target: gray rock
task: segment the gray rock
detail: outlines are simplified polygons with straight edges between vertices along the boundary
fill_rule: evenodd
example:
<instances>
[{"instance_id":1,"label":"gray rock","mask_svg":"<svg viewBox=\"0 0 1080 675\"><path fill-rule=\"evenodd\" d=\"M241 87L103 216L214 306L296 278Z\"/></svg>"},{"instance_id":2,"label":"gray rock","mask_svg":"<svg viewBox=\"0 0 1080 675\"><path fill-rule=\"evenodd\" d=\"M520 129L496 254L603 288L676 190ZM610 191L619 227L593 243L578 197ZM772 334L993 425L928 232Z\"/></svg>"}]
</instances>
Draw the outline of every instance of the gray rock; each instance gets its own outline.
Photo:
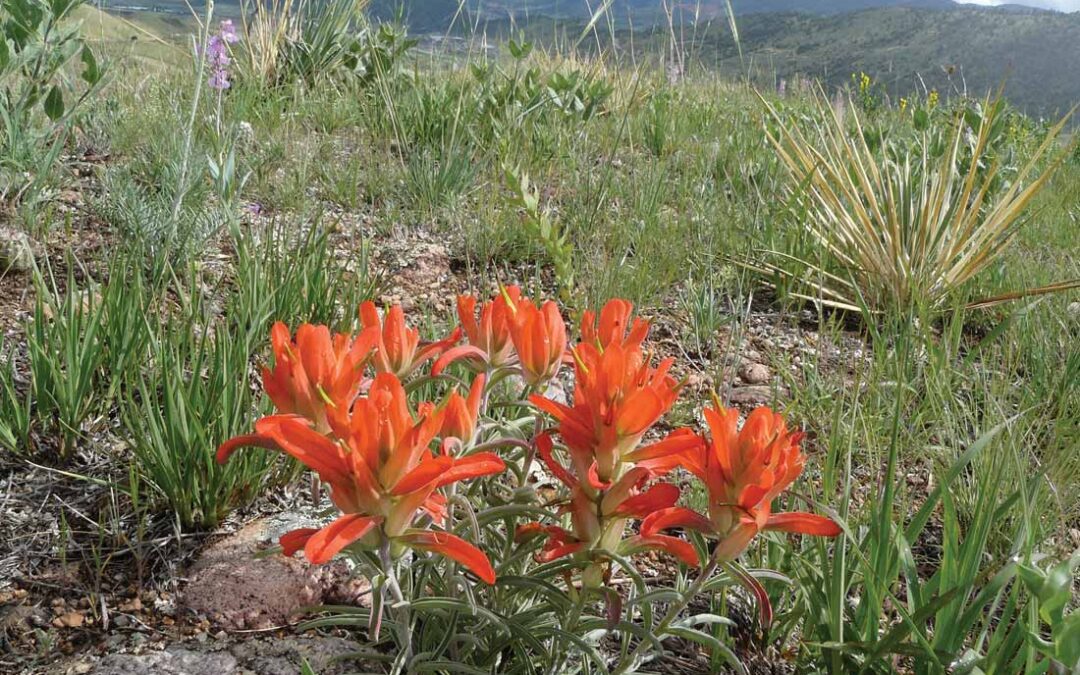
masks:
<instances>
[{"instance_id":1,"label":"gray rock","mask_svg":"<svg viewBox=\"0 0 1080 675\"><path fill-rule=\"evenodd\" d=\"M773 391L771 387L767 386L746 386L733 389L729 396L729 400L732 404L739 405L758 406L768 404L773 398Z\"/></svg>"},{"instance_id":2,"label":"gray rock","mask_svg":"<svg viewBox=\"0 0 1080 675\"><path fill-rule=\"evenodd\" d=\"M8 271L27 272L33 269L35 264L35 246L29 236L17 229L6 226L0 226L0 276Z\"/></svg>"},{"instance_id":3,"label":"gray rock","mask_svg":"<svg viewBox=\"0 0 1080 675\"><path fill-rule=\"evenodd\" d=\"M766 383L770 380L772 375L770 369L766 365L759 363L746 362L739 369L739 377L746 383L752 385L757 385Z\"/></svg>"},{"instance_id":4,"label":"gray rock","mask_svg":"<svg viewBox=\"0 0 1080 675\"><path fill-rule=\"evenodd\" d=\"M161 675L233 675L240 669L237 659L231 654L220 652L200 652L177 647L173 647L162 651L138 655L128 654L111 654L102 659L92 671L93 675L143 675L147 673L153 673Z\"/></svg>"}]
</instances>

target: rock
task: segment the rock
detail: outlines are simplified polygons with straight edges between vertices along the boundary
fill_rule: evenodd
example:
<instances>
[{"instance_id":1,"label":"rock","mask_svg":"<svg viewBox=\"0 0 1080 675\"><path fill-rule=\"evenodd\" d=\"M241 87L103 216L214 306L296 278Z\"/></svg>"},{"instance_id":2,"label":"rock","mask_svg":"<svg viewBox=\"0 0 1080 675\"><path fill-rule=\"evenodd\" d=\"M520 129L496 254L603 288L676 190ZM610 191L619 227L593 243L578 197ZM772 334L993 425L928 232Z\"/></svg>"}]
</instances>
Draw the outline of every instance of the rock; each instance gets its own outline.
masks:
<instances>
[{"instance_id":1,"label":"rock","mask_svg":"<svg viewBox=\"0 0 1080 675\"><path fill-rule=\"evenodd\" d=\"M0 277L8 271L23 272L29 272L35 268L35 246L29 236L17 229L6 226L0 226Z\"/></svg>"},{"instance_id":2,"label":"rock","mask_svg":"<svg viewBox=\"0 0 1080 675\"><path fill-rule=\"evenodd\" d=\"M729 396L730 403L737 405L758 406L768 404L773 398L773 391L771 387L767 386L746 386L733 389Z\"/></svg>"},{"instance_id":3,"label":"rock","mask_svg":"<svg viewBox=\"0 0 1080 675\"><path fill-rule=\"evenodd\" d=\"M59 628L77 628L82 626L85 621L85 615L79 612L67 612L55 618L52 622L52 626Z\"/></svg>"},{"instance_id":4,"label":"rock","mask_svg":"<svg viewBox=\"0 0 1080 675\"><path fill-rule=\"evenodd\" d=\"M314 636L283 637L282 638L257 642L245 641L231 647L230 652L237 657L245 668L261 675L294 675L299 672L303 661L307 661L314 672L324 675L357 671L356 663L337 660L361 649L361 645L343 638Z\"/></svg>"},{"instance_id":5,"label":"rock","mask_svg":"<svg viewBox=\"0 0 1080 675\"><path fill-rule=\"evenodd\" d=\"M118 610L125 612L139 612L143 607L141 600L137 596L135 598L120 605Z\"/></svg>"},{"instance_id":6,"label":"rock","mask_svg":"<svg viewBox=\"0 0 1080 675\"><path fill-rule=\"evenodd\" d=\"M366 579L354 577L345 561L337 561L321 566L310 565L302 557L290 558L280 555L255 558L264 542L277 540L284 531L322 524L314 519L281 515L257 520L205 550L190 570L190 580L180 597L180 606L200 616L205 616L227 630L262 629L289 624L306 607L322 604L360 604L369 602L370 585Z\"/></svg>"},{"instance_id":7,"label":"rock","mask_svg":"<svg viewBox=\"0 0 1080 675\"><path fill-rule=\"evenodd\" d=\"M1070 303L1067 307L1067 312L1069 316L1075 319L1080 319L1080 301L1075 301Z\"/></svg>"},{"instance_id":8,"label":"rock","mask_svg":"<svg viewBox=\"0 0 1080 675\"><path fill-rule=\"evenodd\" d=\"M93 675L142 675L148 673L163 675L233 675L239 671L239 665L235 657L227 653L199 652L177 647L173 647L159 652L146 653L141 655L119 654L108 655L100 661L92 671Z\"/></svg>"},{"instance_id":9,"label":"rock","mask_svg":"<svg viewBox=\"0 0 1080 675\"><path fill-rule=\"evenodd\" d=\"M738 373L740 378L746 383L752 385L757 385L766 383L770 380L772 375L770 369L766 365L759 363L747 362L741 366Z\"/></svg>"},{"instance_id":10,"label":"rock","mask_svg":"<svg viewBox=\"0 0 1080 675\"><path fill-rule=\"evenodd\" d=\"M250 673L261 675L294 675L300 671L305 660L318 675L339 675L357 670L358 663L342 659L361 649L361 645L343 638L318 636L287 636L270 639L250 639L229 644L212 642L170 646L163 650L140 654L111 654L103 658L90 673L94 675L142 675L146 673L165 675L239 675Z\"/></svg>"}]
</instances>

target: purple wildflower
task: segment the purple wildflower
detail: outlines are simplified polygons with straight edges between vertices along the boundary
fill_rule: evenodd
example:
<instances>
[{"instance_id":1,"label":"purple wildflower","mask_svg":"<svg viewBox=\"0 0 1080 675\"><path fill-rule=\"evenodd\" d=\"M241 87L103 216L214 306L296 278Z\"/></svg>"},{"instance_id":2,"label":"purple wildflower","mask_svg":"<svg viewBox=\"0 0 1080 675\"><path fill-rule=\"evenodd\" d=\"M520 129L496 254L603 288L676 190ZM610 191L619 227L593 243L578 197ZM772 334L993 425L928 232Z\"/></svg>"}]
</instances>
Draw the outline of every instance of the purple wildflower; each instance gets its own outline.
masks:
<instances>
[{"instance_id":1,"label":"purple wildflower","mask_svg":"<svg viewBox=\"0 0 1080 675\"><path fill-rule=\"evenodd\" d=\"M228 44L237 42L239 39L234 26L230 20L221 21L218 34L211 36L208 42L206 52L207 62L211 73L208 83L210 87L219 91L227 89L231 86L228 70L231 60L228 51Z\"/></svg>"},{"instance_id":2,"label":"purple wildflower","mask_svg":"<svg viewBox=\"0 0 1080 675\"><path fill-rule=\"evenodd\" d=\"M235 27L232 21L227 19L221 22L219 28L219 34L224 41L230 44L236 43L240 40Z\"/></svg>"}]
</instances>

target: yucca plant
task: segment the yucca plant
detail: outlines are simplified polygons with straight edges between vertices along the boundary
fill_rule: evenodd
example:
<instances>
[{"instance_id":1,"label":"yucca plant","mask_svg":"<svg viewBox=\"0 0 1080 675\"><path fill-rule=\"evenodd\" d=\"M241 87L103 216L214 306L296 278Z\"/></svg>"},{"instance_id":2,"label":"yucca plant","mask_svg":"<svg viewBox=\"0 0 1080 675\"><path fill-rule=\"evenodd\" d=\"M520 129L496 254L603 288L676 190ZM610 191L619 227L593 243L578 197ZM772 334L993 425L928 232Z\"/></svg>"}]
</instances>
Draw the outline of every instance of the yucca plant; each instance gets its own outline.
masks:
<instances>
[{"instance_id":1,"label":"yucca plant","mask_svg":"<svg viewBox=\"0 0 1080 675\"><path fill-rule=\"evenodd\" d=\"M1030 204L1066 156L1056 150L1056 140L1068 117L1053 126L1030 156L1013 172L994 144L1005 108L1002 99L990 97L953 114L943 134L931 125L922 125L921 137L907 147L884 138L880 132L865 128L858 114L845 115L819 96L817 113L805 130L785 119L766 102L775 127L766 132L780 159L791 173L790 196L804 214L799 220L812 244L823 253L819 260L803 260L784 252L771 252L771 261L751 264L759 271L797 281L794 296L853 311L866 306L877 311L917 306L933 310L947 309L951 295L1002 255L1026 217ZM973 304L983 306L1027 295L1059 291L1080 285L1079 280L985 298Z\"/></svg>"}]
</instances>

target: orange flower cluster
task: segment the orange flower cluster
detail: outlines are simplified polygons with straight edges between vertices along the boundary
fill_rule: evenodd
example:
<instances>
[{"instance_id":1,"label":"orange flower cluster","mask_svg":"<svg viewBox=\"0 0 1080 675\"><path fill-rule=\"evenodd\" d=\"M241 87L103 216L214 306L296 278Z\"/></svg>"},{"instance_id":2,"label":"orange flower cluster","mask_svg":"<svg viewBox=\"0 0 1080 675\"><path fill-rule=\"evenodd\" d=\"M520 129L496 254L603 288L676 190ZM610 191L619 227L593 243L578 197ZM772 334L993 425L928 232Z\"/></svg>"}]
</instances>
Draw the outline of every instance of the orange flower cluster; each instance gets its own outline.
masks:
<instances>
[{"instance_id":1,"label":"orange flower cluster","mask_svg":"<svg viewBox=\"0 0 1080 675\"><path fill-rule=\"evenodd\" d=\"M574 554L587 563L584 579L588 587L605 584L610 556L659 549L692 566L701 563L691 543L664 532L674 527L696 530L718 540L716 554L722 562L736 559L760 531L777 530L825 536L837 536L840 528L829 519L809 513L772 513L771 502L802 473L804 459L798 444L801 434L788 431L782 418L764 407L753 412L739 431L737 411L715 406L704 411L711 434L704 436L682 427L649 444L643 440L677 400L682 385L671 375L672 358L653 363L644 346L650 324L634 317L630 302L612 299L598 314L584 312L579 343L568 349L566 325L555 302L533 303L512 285L482 305L472 296L458 297L460 327L443 340L423 344L416 329L408 327L400 305L381 314L370 301L360 306L360 333L332 335L325 326L301 325L293 337L282 323L270 331L275 367L263 370L264 388L279 412L256 422L254 433L230 439L219 448L217 461L224 462L240 447L255 446L283 451L308 467L331 487L331 499L343 515L321 529L299 529L282 536L280 545L288 556L300 550L314 563L324 563L343 550L388 547L394 556L409 548L442 554L462 564L487 583L494 583L496 573L484 552L447 531L447 499L440 490L451 483L503 472L506 463L494 453L475 451L490 386L516 371L532 391L540 393L566 362L574 365L574 393L569 405L534 393L528 401L557 422L556 430L538 430L530 446L552 474L567 487L570 528L543 522L518 526L516 538L547 537L538 557L543 562ZM466 392L454 388L439 405L425 401L412 408L403 381L409 378L445 379L446 368L457 361L476 373ZM710 497L707 516L677 505L680 489L661 479L679 465L703 481ZM638 533L627 536L631 519L642 520ZM430 376L420 373L431 362Z\"/></svg>"},{"instance_id":2,"label":"orange flower cluster","mask_svg":"<svg viewBox=\"0 0 1080 675\"><path fill-rule=\"evenodd\" d=\"M704 411L712 439L668 459L683 466L705 483L709 497L708 517L681 507L670 507L650 514L642 523L641 531L646 537L675 526L695 530L720 538L718 556L723 560L733 560L740 555L760 531L772 530L831 537L841 533L839 526L830 519L810 513L794 512L772 514L771 503L803 472L804 458L798 444L803 434L789 432L782 417L767 408L758 408L748 417L741 431L737 430L739 415L737 409L725 409L717 405Z\"/></svg>"},{"instance_id":3,"label":"orange flower cluster","mask_svg":"<svg viewBox=\"0 0 1080 675\"><path fill-rule=\"evenodd\" d=\"M519 540L539 534L548 537L538 559L546 561L573 554L586 554L593 560L603 560L605 553L625 554L646 549L663 550L692 566L700 563L695 549L686 541L662 533L672 527L688 527L719 538L718 558L729 561L739 556L757 533L767 528L835 537L841 529L829 519L804 513L771 514L771 502L801 473L804 461L797 444L801 434L788 434L781 417L764 407L752 413L741 433L736 432L737 410L707 409L705 414L713 433L710 441L683 427L659 441L642 447L642 438L674 404L681 387L669 373L673 360L662 360L654 369L642 347L650 327L642 320L630 321L632 306L624 300L612 300L602 309L599 319L587 312L581 326L582 342L574 347L575 385L573 405L565 405L535 394L529 401L558 420L558 432L570 458L569 468L555 460L550 437L539 438L538 454L549 469L570 491L571 530L535 522L518 528ZM677 466L685 467L705 482L710 498L709 519L676 504L680 490L670 483L653 483ZM628 518L643 519L639 535L624 537ZM587 568L586 582L601 584L604 570L594 565Z\"/></svg>"},{"instance_id":4,"label":"orange flower cluster","mask_svg":"<svg viewBox=\"0 0 1080 675\"><path fill-rule=\"evenodd\" d=\"M397 554L406 547L439 553L458 561L487 583L494 583L495 573L485 553L448 532L413 526L419 516L426 516L434 525L444 525L447 500L436 490L450 483L504 471L504 461L493 453L476 453L460 457L430 450L436 436L472 436L484 381L480 376L467 402L452 394L442 409L425 402L412 412L401 379L457 341L457 334L437 343L421 345L416 330L407 328L400 306L391 307L382 320L372 302L361 306L362 333L354 339L342 334L331 337L326 327L302 325L291 342L285 325L275 324L272 334L276 368L264 370L264 386L280 413L257 421L254 434L233 438L218 448L218 462L224 462L241 446L256 446L280 450L297 459L331 486L331 500L344 514L322 529L302 528L283 535L280 542L286 556L302 549L311 563L324 563L348 546L372 548L388 542ZM377 373L373 381L366 380L365 371L370 361Z\"/></svg>"}]
</instances>

